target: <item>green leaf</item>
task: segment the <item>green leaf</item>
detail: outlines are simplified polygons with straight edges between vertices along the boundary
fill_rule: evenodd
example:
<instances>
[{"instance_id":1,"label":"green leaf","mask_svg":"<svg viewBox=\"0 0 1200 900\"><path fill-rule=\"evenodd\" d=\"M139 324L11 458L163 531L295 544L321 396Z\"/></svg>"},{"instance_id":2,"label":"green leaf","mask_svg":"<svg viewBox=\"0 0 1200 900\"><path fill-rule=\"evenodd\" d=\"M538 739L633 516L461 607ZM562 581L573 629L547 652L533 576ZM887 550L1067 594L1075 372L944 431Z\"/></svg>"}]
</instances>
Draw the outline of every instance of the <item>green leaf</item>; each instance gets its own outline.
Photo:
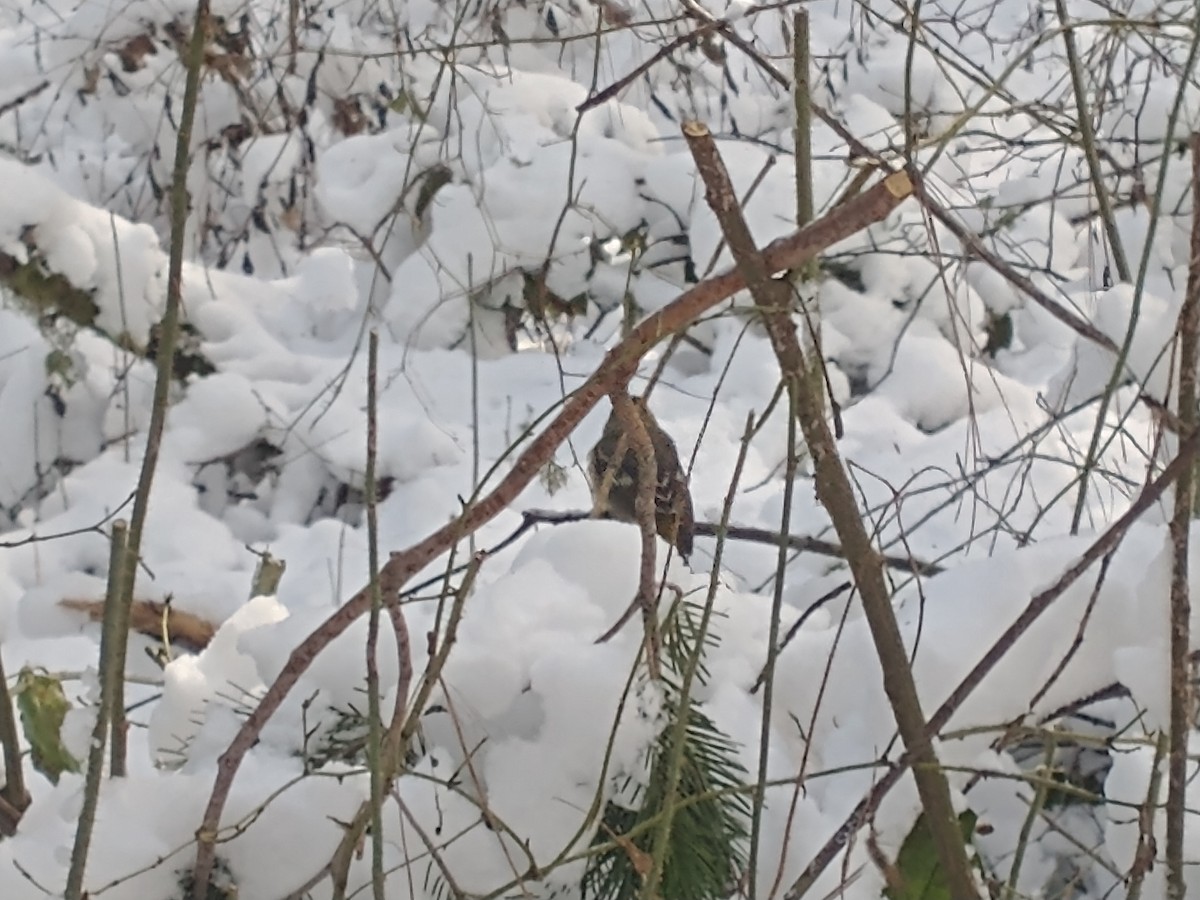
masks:
<instances>
[{"instance_id":1,"label":"green leaf","mask_svg":"<svg viewBox=\"0 0 1200 900\"><path fill-rule=\"evenodd\" d=\"M923 813L918 818L900 850L896 865L902 884L885 890L885 896L891 900L953 900L940 865L928 827L926 818ZM969 811L959 816L958 820L964 844L970 845L975 829L976 815Z\"/></svg>"},{"instance_id":2,"label":"green leaf","mask_svg":"<svg viewBox=\"0 0 1200 900\"><path fill-rule=\"evenodd\" d=\"M61 737L62 723L71 705L65 696L60 679L44 672L37 672L25 666L20 672L17 682L17 702L26 738L31 747L31 760L35 768L46 776L51 782L56 783L63 771L78 772L81 764L64 748Z\"/></svg>"}]
</instances>

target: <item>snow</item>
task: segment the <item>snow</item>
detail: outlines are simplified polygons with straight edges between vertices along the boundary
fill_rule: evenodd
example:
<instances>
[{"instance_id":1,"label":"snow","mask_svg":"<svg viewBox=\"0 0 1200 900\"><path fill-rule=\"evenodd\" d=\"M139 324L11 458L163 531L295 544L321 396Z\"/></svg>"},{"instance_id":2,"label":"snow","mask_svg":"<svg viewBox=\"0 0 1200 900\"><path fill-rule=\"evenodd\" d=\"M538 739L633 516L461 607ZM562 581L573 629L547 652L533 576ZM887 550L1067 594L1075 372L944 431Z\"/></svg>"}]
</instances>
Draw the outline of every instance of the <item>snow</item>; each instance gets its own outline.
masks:
<instances>
[{"instance_id":1,"label":"snow","mask_svg":"<svg viewBox=\"0 0 1200 900\"><path fill-rule=\"evenodd\" d=\"M241 67L204 78L188 186L192 204L183 271L184 312L215 372L175 382L148 512L137 593L219 626L209 646L156 665L148 637L132 640L130 776L104 780L86 887L104 898L178 897L220 754L299 644L366 583L366 330L379 332L378 515L381 556L424 540L507 474L520 447L619 341L622 317L661 309L695 279L732 263L678 128L690 116L708 122L759 244L795 231L790 95L727 41L723 66L685 45L603 104L579 114L579 105L647 60L675 33L676 4L650 0L628 28L596 31L617 6L503 2L469 13L438 4L307 3L294 72L282 5L215 3ZM1077 478L1117 356L1077 336L909 204L825 254L836 265L816 288L828 378L845 433L839 442L870 532L884 550L941 564L936 578L888 569L924 709L931 714L1011 624L1123 510L1171 449L1139 395L1174 404L1174 333L1188 275L1191 156L1159 153L1179 80L1131 60L1096 120L1106 151L1149 187L1168 165L1144 286L1118 283L1082 155L1038 109L1073 110L1060 47L1026 3L927 4L909 73L909 35L893 33L891 6L847 23L844 3L811 2L815 97L869 148L894 154L912 111L932 193L990 249L1128 351L1077 534L1071 534ZM155 366L140 355L166 305L166 203L184 79L166 27L192 11L188 3L53 3L0 9L0 67L6 98L51 83L0 117L0 252L67 280L96 304L94 328L38 321L8 289L0 300L0 522L0 649L10 678L26 664L62 674L72 708L63 739L84 751L96 703L99 625L60 602L103 599L112 519L128 518L150 423ZM630 525L590 520L537 528L483 563L384 822L390 897L440 897L418 830L432 835L460 890L484 895L591 842L597 798L635 806L663 720L661 689L632 674L642 647L640 616L607 643L596 643L635 598L640 536ZM1040 764L994 742L1007 722L1034 721L1118 681L1129 695L1087 709L1104 752L1071 757L1101 773L1103 810L1066 806L1056 821L1101 864L1039 820L1025 852L1019 890L1044 896L1063 867L1086 866L1082 896L1100 897L1132 863L1158 729L1167 726L1170 493L1124 537L1103 572L1093 566L1028 629L955 714L937 744L958 805L991 827L974 842L990 872L1005 880L1034 789L1021 779ZM767 738L769 760L759 883L790 885L901 750L860 598L847 591L811 615L778 656ZM245 759L224 814L219 858L244 899L279 900L325 865L369 787L362 768L319 756L365 706L365 618L319 653ZM764 416L780 382L778 362L744 292L706 319L663 368L650 405L689 467L697 519L718 521L749 412ZM677 594L699 604L712 589L714 637L695 696L752 774L758 767L763 694L750 691L767 659L777 548L730 539L714 576L715 540L700 537L690 563L671 558L661 617ZM526 509L587 509L592 503L581 464L610 411L604 400L555 453L561 485L544 472L477 534L415 576L433 585L404 600L415 695L451 603L436 578L513 532ZM63 890L84 779L30 775L33 802L14 837L0 841L0 896L23 899ZM778 403L748 449L731 521L775 532L783 519L788 418ZM784 567L782 631L849 578L842 560L799 552ZM788 73L790 11L733 0L704 6ZM824 211L851 186L847 142L820 122L813 129L815 207ZM883 878L856 838L812 890L859 900L878 896ZM921 808L909 775L874 812L874 837L894 857ZM805 459L795 486L788 531L835 540ZM1148 207L1126 203L1113 216L1126 254L1136 268L1151 233ZM548 293L587 308L572 321L534 322L529 280L543 272ZM400 691L398 645L385 615L377 651L385 711ZM275 596L249 596L260 553L288 564ZM578 859L528 889L578 897ZM1013 324L1012 345L986 358L987 329L1002 315ZM1178 65L1188 42L1172 24L1155 46ZM639 393L663 359L662 344L646 356L631 386ZM1196 125L1196 95L1188 88L1177 138ZM343 127L347 97L368 123L356 134ZM369 860L351 865L350 891L370 884ZM1078 28L1081 53L1104 49L1094 29ZM1161 896L1162 864L1149 873L1145 896ZM146 37L155 51L130 60L130 41Z\"/></svg>"}]
</instances>

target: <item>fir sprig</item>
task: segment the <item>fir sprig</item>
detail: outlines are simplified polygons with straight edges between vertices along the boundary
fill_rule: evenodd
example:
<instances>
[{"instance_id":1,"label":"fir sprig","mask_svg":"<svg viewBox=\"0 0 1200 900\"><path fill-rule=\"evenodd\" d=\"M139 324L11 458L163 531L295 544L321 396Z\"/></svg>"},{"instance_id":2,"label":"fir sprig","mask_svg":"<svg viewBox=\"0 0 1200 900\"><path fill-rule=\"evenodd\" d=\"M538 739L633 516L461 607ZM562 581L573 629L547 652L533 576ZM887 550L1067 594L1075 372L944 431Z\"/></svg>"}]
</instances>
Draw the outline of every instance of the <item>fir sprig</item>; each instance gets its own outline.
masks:
<instances>
[{"instance_id":1,"label":"fir sprig","mask_svg":"<svg viewBox=\"0 0 1200 900\"><path fill-rule=\"evenodd\" d=\"M649 781L639 793L640 807L631 810L609 801L593 845L616 843L615 847L595 856L583 879L583 897L598 900L635 900L642 895L655 837L654 823L663 814L668 792L668 775L677 751L672 745L680 715L685 717L682 757L673 799L674 807L666 854L657 893L664 900L716 900L732 893L745 867L750 805L745 790L747 771L737 760L737 745L717 728L696 702L693 691L684 692L678 679L694 655L698 658L694 676L701 684L708 675L703 666L703 653L716 645L716 637L701 624L703 608L686 601L677 604L664 632L665 670L660 684L663 694L663 727L651 749Z\"/></svg>"}]
</instances>

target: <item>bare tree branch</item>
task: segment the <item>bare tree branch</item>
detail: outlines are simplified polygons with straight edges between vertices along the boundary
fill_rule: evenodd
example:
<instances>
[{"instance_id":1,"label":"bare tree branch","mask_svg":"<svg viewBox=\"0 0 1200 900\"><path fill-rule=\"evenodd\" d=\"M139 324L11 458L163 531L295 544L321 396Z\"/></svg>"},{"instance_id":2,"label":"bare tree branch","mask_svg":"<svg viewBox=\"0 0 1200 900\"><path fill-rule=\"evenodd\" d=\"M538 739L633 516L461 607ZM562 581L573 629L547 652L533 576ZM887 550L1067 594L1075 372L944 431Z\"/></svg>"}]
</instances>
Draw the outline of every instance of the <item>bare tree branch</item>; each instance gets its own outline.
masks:
<instances>
[{"instance_id":1,"label":"bare tree branch","mask_svg":"<svg viewBox=\"0 0 1200 900\"><path fill-rule=\"evenodd\" d=\"M399 593L413 576L455 544L506 509L533 479L569 434L604 395L634 374L642 356L660 341L685 328L698 317L745 286L744 274L734 269L699 283L663 308L647 317L607 354L601 366L565 402L557 417L533 440L494 489L469 507L455 520L408 549L392 555L379 572L379 587L385 597ZM357 592L294 649L277 679L267 690L218 761L217 774L197 835L198 846L191 894L197 900L205 899L215 857L221 814L240 764L256 741L261 730L323 648L370 608L370 587ZM811 225L766 247L762 256L773 274L800 265L826 248L883 219L911 193L909 184L891 177L851 199Z\"/></svg>"}]
</instances>

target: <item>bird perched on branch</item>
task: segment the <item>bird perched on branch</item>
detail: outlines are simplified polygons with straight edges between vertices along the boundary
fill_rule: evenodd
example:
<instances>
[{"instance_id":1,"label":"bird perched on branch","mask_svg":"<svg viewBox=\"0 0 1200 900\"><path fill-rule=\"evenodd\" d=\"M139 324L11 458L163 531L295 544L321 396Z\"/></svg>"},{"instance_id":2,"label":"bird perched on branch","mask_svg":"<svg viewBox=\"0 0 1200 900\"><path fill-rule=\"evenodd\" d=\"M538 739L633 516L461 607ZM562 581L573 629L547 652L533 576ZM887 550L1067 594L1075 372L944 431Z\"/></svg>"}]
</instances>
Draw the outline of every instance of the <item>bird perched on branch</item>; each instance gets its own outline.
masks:
<instances>
[{"instance_id":1,"label":"bird perched on branch","mask_svg":"<svg viewBox=\"0 0 1200 900\"><path fill-rule=\"evenodd\" d=\"M656 467L655 514L656 530L659 536L676 547L683 558L689 558L693 549L694 514L687 476L683 471L674 442L661 427L641 397L630 397L634 410L640 417L653 447ZM624 423L614 410L604 427L603 434L589 455L589 473L594 501L593 516L624 522L637 523L636 502L639 479L639 467L632 437L627 435ZM614 459L623 445L624 450L619 462Z\"/></svg>"}]
</instances>

